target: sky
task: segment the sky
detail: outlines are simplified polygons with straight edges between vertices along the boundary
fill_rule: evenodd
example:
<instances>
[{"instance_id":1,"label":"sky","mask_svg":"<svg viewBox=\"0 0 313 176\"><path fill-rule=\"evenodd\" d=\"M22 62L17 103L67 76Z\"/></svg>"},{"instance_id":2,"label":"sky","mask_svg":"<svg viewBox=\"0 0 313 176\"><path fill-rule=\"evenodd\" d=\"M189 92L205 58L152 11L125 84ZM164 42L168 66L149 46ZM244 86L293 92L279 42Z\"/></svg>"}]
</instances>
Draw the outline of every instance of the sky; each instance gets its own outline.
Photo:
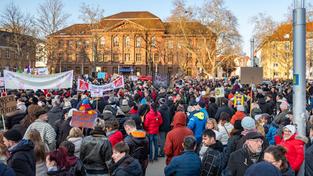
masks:
<instances>
[{"instance_id":1,"label":"sky","mask_svg":"<svg viewBox=\"0 0 313 176\"><path fill-rule=\"evenodd\" d=\"M107 16L124 11L149 11L151 12L163 20L165 20L170 14L173 7L171 0L61 0L64 4L64 11L71 15L67 22L67 25L71 25L77 23L82 23L82 21L79 17L80 8L83 3L88 4L92 6L99 6L99 8L104 9L104 15ZM252 35L253 30L253 26L250 21L251 18L259 13L265 13L273 17L275 21L279 22L283 21L287 12L288 7L292 4L294 0L224 0L226 9L228 9L237 17L239 25L238 28L243 40L243 52L249 55L250 45L250 39ZM36 10L40 4L44 2L44 0L0 0L0 14L5 9L6 5L12 1L21 8L24 12L26 12L36 16ZM186 0L187 5L193 6L202 4L203 0Z\"/></svg>"}]
</instances>

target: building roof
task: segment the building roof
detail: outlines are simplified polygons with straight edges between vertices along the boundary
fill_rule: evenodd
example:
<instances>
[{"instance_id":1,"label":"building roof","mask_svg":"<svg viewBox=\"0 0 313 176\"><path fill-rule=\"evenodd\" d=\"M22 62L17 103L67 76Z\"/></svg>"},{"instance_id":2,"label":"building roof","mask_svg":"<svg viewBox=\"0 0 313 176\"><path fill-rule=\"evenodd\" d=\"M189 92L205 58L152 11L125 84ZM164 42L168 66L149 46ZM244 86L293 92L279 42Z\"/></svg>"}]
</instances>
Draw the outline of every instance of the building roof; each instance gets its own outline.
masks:
<instances>
[{"instance_id":1,"label":"building roof","mask_svg":"<svg viewBox=\"0 0 313 176\"><path fill-rule=\"evenodd\" d=\"M273 33L269 38L272 40L277 41L281 41L288 40L292 39L293 29L293 27L291 23L284 23L277 27L275 31ZM308 22L310 23L306 23L306 32L313 32L313 22Z\"/></svg>"},{"instance_id":2,"label":"building roof","mask_svg":"<svg viewBox=\"0 0 313 176\"><path fill-rule=\"evenodd\" d=\"M184 32L187 34L204 34L210 32L210 30L205 26L198 22L187 22L183 23L175 22L166 22L164 23L166 34L181 34ZM178 27L181 25L182 25L182 27ZM182 30L183 28L184 30L184 31Z\"/></svg>"},{"instance_id":3,"label":"building roof","mask_svg":"<svg viewBox=\"0 0 313 176\"><path fill-rule=\"evenodd\" d=\"M60 30L52 34L53 35L63 35L61 34L70 35L83 35L90 34L90 32L91 26L88 24L75 24Z\"/></svg>"}]
</instances>

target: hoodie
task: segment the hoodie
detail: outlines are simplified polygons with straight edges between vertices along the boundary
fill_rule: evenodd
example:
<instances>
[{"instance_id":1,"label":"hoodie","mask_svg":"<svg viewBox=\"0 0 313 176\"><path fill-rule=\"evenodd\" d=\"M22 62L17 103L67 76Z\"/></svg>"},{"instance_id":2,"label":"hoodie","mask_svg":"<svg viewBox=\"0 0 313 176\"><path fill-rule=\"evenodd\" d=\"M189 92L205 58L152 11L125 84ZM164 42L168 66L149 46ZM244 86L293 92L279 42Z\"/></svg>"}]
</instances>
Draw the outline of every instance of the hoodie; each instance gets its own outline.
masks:
<instances>
[{"instance_id":1,"label":"hoodie","mask_svg":"<svg viewBox=\"0 0 313 176\"><path fill-rule=\"evenodd\" d=\"M166 159L166 164L170 164L169 163L173 157L179 155L183 152L183 148L182 145L183 141L186 136L193 135L193 133L190 129L186 127L186 117L185 113L181 112L176 112L176 114L174 116L173 125L173 129L167 134L164 148L164 152L167 158Z\"/></svg>"},{"instance_id":2,"label":"hoodie","mask_svg":"<svg viewBox=\"0 0 313 176\"><path fill-rule=\"evenodd\" d=\"M201 143L202 139L202 132L204 131L207 119L205 118L205 114L203 112L199 111L193 114L193 115L190 119L188 123L187 127L192 130L194 134L198 144Z\"/></svg>"},{"instance_id":3,"label":"hoodie","mask_svg":"<svg viewBox=\"0 0 313 176\"><path fill-rule=\"evenodd\" d=\"M112 176L141 176L143 172L141 168L141 166L139 162L135 159L128 155L127 155L122 158L116 163L113 166L113 171Z\"/></svg>"}]
</instances>

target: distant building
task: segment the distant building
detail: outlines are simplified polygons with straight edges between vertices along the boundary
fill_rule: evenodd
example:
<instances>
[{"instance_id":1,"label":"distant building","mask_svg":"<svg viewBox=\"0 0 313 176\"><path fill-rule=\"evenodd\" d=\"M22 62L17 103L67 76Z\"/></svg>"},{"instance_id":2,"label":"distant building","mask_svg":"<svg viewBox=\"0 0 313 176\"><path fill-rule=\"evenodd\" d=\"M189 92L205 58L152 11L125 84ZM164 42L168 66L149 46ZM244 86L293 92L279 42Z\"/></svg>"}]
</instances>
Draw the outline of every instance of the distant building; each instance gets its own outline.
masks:
<instances>
[{"instance_id":1,"label":"distant building","mask_svg":"<svg viewBox=\"0 0 313 176\"><path fill-rule=\"evenodd\" d=\"M278 26L271 36L266 37L261 44L258 49L258 53L260 56L261 61L261 65L263 68L264 79L292 79L293 69L293 35L292 24L283 24ZM311 22L306 24L306 78L313 79L313 22Z\"/></svg>"},{"instance_id":2,"label":"distant building","mask_svg":"<svg viewBox=\"0 0 313 176\"><path fill-rule=\"evenodd\" d=\"M1 72L5 69L13 70L15 71L18 69L23 69L28 66L34 67L35 65L35 52L36 48L34 40L31 36L23 35L9 32L5 31L0 31L0 72Z\"/></svg>"},{"instance_id":3,"label":"distant building","mask_svg":"<svg viewBox=\"0 0 313 176\"><path fill-rule=\"evenodd\" d=\"M69 70L74 70L75 75L84 74L90 74L97 71L102 71L110 73L149 75L155 73L172 74L177 73L183 66L187 75L196 75L199 70L196 64L195 56L186 50L182 45L181 41L185 39L181 31L177 29L179 23L167 22L163 22L156 16L150 12L142 11L136 12L123 12L102 18L98 24L75 24L61 30L49 36L47 44L48 52L48 66L51 72L57 72ZM206 36L195 32L187 36L189 41L193 46L197 46L197 42L200 42L200 36ZM208 30L206 27L196 22L188 22L188 29L203 29Z\"/></svg>"}]
</instances>

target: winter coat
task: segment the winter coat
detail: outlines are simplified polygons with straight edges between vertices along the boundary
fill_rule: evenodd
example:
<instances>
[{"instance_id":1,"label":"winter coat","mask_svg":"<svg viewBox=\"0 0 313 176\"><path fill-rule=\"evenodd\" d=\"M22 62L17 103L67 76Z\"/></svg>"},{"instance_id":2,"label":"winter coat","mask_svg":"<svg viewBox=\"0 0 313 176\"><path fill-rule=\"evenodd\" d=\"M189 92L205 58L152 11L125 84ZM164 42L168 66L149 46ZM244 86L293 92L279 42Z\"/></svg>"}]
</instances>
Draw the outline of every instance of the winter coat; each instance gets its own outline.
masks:
<instances>
[{"instance_id":1,"label":"winter coat","mask_svg":"<svg viewBox=\"0 0 313 176\"><path fill-rule=\"evenodd\" d=\"M164 170L165 176L177 175L178 176L199 176L200 174L201 161L198 155L193 151L184 151L181 155L177 156L174 157L169 164L169 165L166 166Z\"/></svg>"},{"instance_id":2,"label":"winter coat","mask_svg":"<svg viewBox=\"0 0 313 176\"><path fill-rule=\"evenodd\" d=\"M277 124L281 124L287 117L286 116L288 112L288 110L287 110L285 111L284 111L280 113L274 118L274 122Z\"/></svg>"},{"instance_id":3,"label":"winter coat","mask_svg":"<svg viewBox=\"0 0 313 176\"><path fill-rule=\"evenodd\" d=\"M158 134L159 132L159 128L160 126L163 122L162 116L161 116L160 112L157 112L155 115L155 112L151 109L146 115L144 122L144 127L148 134Z\"/></svg>"},{"instance_id":4,"label":"winter coat","mask_svg":"<svg viewBox=\"0 0 313 176\"><path fill-rule=\"evenodd\" d=\"M108 173L108 169L106 165L106 162L110 160L112 155L112 149L111 145L109 141L105 135L104 132L98 129L96 129L92 131L92 135L84 137L81 146L80 154L80 158L82 161L86 169L86 172L89 173L88 171L98 171L99 173L106 174Z\"/></svg>"},{"instance_id":5,"label":"winter coat","mask_svg":"<svg viewBox=\"0 0 313 176\"><path fill-rule=\"evenodd\" d=\"M116 163L113 166L113 171L112 176L142 176L143 174L143 170L142 172L141 166L137 159L135 159L132 157L128 155L127 155L122 158Z\"/></svg>"},{"instance_id":6,"label":"winter coat","mask_svg":"<svg viewBox=\"0 0 313 176\"><path fill-rule=\"evenodd\" d=\"M251 165L247 170L246 169L245 176L254 176L258 175L263 176L282 176L282 175L279 169L272 164L268 162L264 161Z\"/></svg>"},{"instance_id":7,"label":"winter coat","mask_svg":"<svg viewBox=\"0 0 313 176\"><path fill-rule=\"evenodd\" d=\"M294 171L292 169L289 163L288 162L288 167L282 170L281 169L282 176L296 176ZM304 171L307 172L307 170Z\"/></svg>"},{"instance_id":8,"label":"winter coat","mask_svg":"<svg viewBox=\"0 0 313 176\"><path fill-rule=\"evenodd\" d=\"M186 117L185 113L181 112L177 112L174 117L173 124L173 129L167 134L165 143L164 148L164 152L167 158L166 159L166 164L169 164L172 158L179 155L183 152L183 148L182 145L183 141L186 136L193 135L193 133L190 129L186 127Z\"/></svg>"},{"instance_id":9,"label":"winter coat","mask_svg":"<svg viewBox=\"0 0 313 176\"><path fill-rule=\"evenodd\" d=\"M166 104L162 105L161 105L159 109L159 111L162 117L163 122L159 129L159 130L163 132L167 132L170 131L171 119L170 114L170 110Z\"/></svg>"},{"instance_id":10,"label":"winter coat","mask_svg":"<svg viewBox=\"0 0 313 176\"><path fill-rule=\"evenodd\" d=\"M61 122L60 127L58 131L58 136L57 143L59 144L64 141L65 141L68 136L70 131L72 127L71 128L70 124L72 117L68 117L66 120L62 121L62 124Z\"/></svg>"},{"instance_id":11,"label":"winter coat","mask_svg":"<svg viewBox=\"0 0 313 176\"><path fill-rule=\"evenodd\" d=\"M270 145L275 145L275 138L278 127L279 128L277 124L274 122L272 122L269 129L268 133L266 134L266 138Z\"/></svg>"},{"instance_id":12,"label":"winter coat","mask_svg":"<svg viewBox=\"0 0 313 176\"><path fill-rule=\"evenodd\" d=\"M290 139L284 140L284 139L277 143L277 145L280 145L287 149L286 157L292 169L297 172L299 170L304 159L304 145L305 143L302 138L299 137L301 136L296 136L296 133L289 138Z\"/></svg>"},{"instance_id":13,"label":"winter coat","mask_svg":"<svg viewBox=\"0 0 313 176\"><path fill-rule=\"evenodd\" d=\"M217 121L218 119L216 119L216 116L218 109L218 105L215 103L210 103L208 106L208 113L210 118L215 118Z\"/></svg>"},{"instance_id":14,"label":"winter coat","mask_svg":"<svg viewBox=\"0 0 313 176\"><path fill-rule=\"evenodd\" d=\"M236 151L237 144L238 142L241 138L242 137L241 132L240 130L235 130L237 131L232 131L231 137L228 140L227 147L226 145L225 152L225 162L227 163L231 153L235 151Z\"/></svg>"},{"instance_id":15,"label":"winter coat","mask_svg":"<svg viewBox=\"0 0 313 176\"><path fill-rule=\"evenodd\" d=\"M75 149L74 154L77 158L78 157L80 156L80 151L81 145L83 138L81 137L73 137L66 139L71 142L75 145Z\"/></svg>"},{"instance_id":16,"label":"winter coat","mask_svg":"<svg viewBox=\"0 0 313 176\"><path fill-rule=\"evenodd\" d=\"M230 134L232 130L235 127L230 123L228 122L223 125L225 126L222 126L219 122L218 126L218 130L220 134L220 139L218 139L223 145L227 145L229 137L230 137Z\"/></svg>"},{"instance_id":17,"label":"winter coat","mask_svg":"<svg viewBox=\"0 0 313 176\"><path fill-rule=\"evenodd\" d=\"M306 149L305 154L305 176L312 176L313 174L313 145L312 145Z\"/></svg>"},{"instance_id":18,"label":"winter coat","mask_svg":"<svg viewBox=\"0 0 313 176\"><path fill-rule=\"evenodd\" d=\"M55 123L59 120L63 118L63 110L60 106L56 106L54 107L47 113L48 115L48 122L54 129L55 127Z\"/></svg>"},{"instance_id":19,"label":"winter coat","mask_svg":"<svg viewBox=\"0 0 313 176\"><path fill-rule=\"evenodd\" d=\"M113 130L115 131L112 131L108 133L107 132L107 136L113 148L119 141L120 143L123 139L123 133L122 135L121 131L117 130Z\"/></svg>"},{"instance_id":20,"label":"winter coat","mask_svg":"<svg viewBox=\"0 0 313 176\"><path fill-rule=\"evenodd\" d=\"M241 120L247 115L245 113L241 111L237 111L232 117L230 121L230 122L233 126L236 120Z\"/></svg>"},{"instance_id":21,"label":"winter coat","mask_svg":"<svg viewBox=\"0 0 313 176\"><path fill-rule=\"evenodd\" d=\"M0 175L3 176L15 176L16 175L13 169L9 167L3 163L1 161L0 166Z\"/></svg>"},{"instance_id":22,"label":"winter coat","mask_svg":"<svg viewBox=\"0 0 313 176\"><path fill-rule=\"evenodd\" d=\"M8 159L7 161L7 165L13 169L16 175L17 176L23 176L27 175L28 176L35 176L36 163L34 149L34 144L29 140L22 139L15 147L9 149L9 151L11 155Z\"/></svg>"},{"instance_id":23,"label":"winter coat","mask_svg":"<svg viewBox=\"0 0 313 176\"><path fill-rule=\"evenodd\" d=\"M251 155L247 148L248 147L244 147L240 149L232 153L231 153L230 157L228 161L228 164L226 168L226 173L230 173L227 175L238 176L243 176L246 171L250 165L254 164L253 160L252 160L250 155ZM260 155L255 157L256 162L257 162L261 161L263 157Z\"/></svg>"},{"instance_id":24,"label":"winter coat","mask_svg":"<svg viewBox=\"0 0 313 176\"><path fill-rule=\"evenodd\" d=\"M221 174L223 167L224 160L223 151L223 146L221 142L217 141L216 142L216 143L209 146L208 147L207 151L204 153L201 165L201 169L200 174L202 176L217 176Z\"/></svg>"},{"instance_id":25,"label":"winter coat","mask_svg":"<svg viewBox=\"0 0 313 176\"><path fill-rule=\"evenodd\" d=\"M192 130L194 134L196 139L197 139L197 143L201 143L202 139L202 132L204 131L207 119L205 117L204 113L200 111L194 113L190 119L188 123L187 127Z\"/></svg>"},{"instance_id":26,"label":"winter coat","mask_svg":"<svg viewBox=\"0 0 313 176\"><path fill-rule=\"evenodd\" d=\"M228 113L230 116L233 116L235 112L234 111L234 110L229 107L227 106L229 105L224 105L220 107L217 109L217 111L215 115L215 119L218 120L219 120L220 116L221 113L224 112Z\"/></svg>"},{"instance_id":27,"label":"winter coat","mask_svg":"<svg viewBox=\"0 0 313 176\"><path fill-rule=\"evenodd\" d=\"M17 110L11 113L7 113L5 116L5 122L6 128L11 129L15 124L19 124L22 119L26 116L26 112L22 110Z\"/></svg>"}]
</instances>

